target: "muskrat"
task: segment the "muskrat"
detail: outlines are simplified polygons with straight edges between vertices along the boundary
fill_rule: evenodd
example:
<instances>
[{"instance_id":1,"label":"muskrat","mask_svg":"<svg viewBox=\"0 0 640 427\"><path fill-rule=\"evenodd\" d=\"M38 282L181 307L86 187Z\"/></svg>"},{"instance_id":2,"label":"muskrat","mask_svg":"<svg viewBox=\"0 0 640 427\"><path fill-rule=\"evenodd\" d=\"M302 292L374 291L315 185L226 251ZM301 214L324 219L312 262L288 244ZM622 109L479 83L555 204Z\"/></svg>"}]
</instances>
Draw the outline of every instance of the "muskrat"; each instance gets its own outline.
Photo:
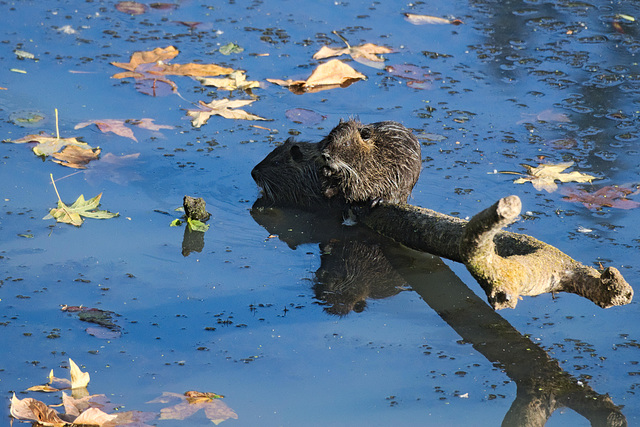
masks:
<instances>
[{"instance_id":1,"label":"muskrat","mask_svg":"<svg viewBox=\"0 0 640 427\"><path fill-rule=\"evenodd\" d=\"M324 185L325 198L338 194L349 204L363 202L373 205L382 201L390 203L406 203L419 176L421 168L421 150L419 141L406 127L399 123L391 121L385 121L365 125L352 119L340 122L318 145L324 159L323 174L327 179Z\"/></svg>"},{"instance_id":2,"label":"muskrat","mask_svg":"<svg viewBox=\"0 0 640 427\"><path fill-rule=\"evenodd\" d=\"M257 165L253 169L251 173L254 180L262 189L263 195L266 200L276 205L283 206L289 206L308 207L327 204L331 201L324 196L324 190L326 179L322 174L324 160L318 148L318 143L302 142L296 141L292 138L288 138L285 143L277 147L270 153Z\"/></svg>"},{"instance_id":3,"label":"muskrat","mask_svg":"<svg viewBox=\"0 0 640 427\"><path fill-rule=\"evenodd\" d=\"M251 171L252 177L263 190L264 199L274 205L302 207L368 205L372 206L382 201L392 203L406 203L417 180L421 169L421 153L419 141L408 129L399 123L391 121L380 122L366 125L352 119L347 121L341 121L320 143L298 142L291 138L287 139L283 145L277 147Z\"/></svg>"}]
</instances>

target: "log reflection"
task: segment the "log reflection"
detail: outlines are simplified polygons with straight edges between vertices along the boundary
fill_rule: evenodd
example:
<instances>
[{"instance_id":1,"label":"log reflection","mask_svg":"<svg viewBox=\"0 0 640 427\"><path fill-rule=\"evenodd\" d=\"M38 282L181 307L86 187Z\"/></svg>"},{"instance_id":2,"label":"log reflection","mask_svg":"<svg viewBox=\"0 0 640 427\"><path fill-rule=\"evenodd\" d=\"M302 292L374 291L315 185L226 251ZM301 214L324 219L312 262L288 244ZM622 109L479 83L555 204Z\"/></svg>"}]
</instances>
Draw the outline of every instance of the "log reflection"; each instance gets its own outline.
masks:
<instances>
[{"instance_id":1,"label":"log reflection","mask_svg":"<svg viewBox=\"0 0 640 427\"><path fill-rule=\"evenodd\" d=\"M555 410L564 407L570 408L590 421L594 426L626 426L627 422L619 407L614 404L609 397L598 393L563 370L542 348L520 333L472 291L437 257L405 248L369 231L363 227L345 227L340 225L339 214L321 216L298 210L286 210L261 207L258 202L252 210L252 215L257 222L292 248L304 243L319 243L322 251L321 264L314 280L314 291L328 313L343 316L352 311L359 312L365 308L367 299L387 298L409 287L420 295L425 302L465 340L488 360L501 368L517 384L517 395L503 421L504 426L543 426Z\"/></svg>"}]
</instances>

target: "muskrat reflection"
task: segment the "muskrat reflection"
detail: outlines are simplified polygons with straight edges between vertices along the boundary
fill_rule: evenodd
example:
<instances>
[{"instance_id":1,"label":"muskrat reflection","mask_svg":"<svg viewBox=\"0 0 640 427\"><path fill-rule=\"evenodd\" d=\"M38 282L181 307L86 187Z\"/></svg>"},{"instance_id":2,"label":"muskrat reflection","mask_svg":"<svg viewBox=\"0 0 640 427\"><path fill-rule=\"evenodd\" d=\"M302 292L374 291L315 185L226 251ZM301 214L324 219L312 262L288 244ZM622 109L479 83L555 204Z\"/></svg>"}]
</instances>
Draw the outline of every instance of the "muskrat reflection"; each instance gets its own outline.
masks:
<instances>
[{"instance_id":1,"label":"muskrat reflection","mask_svg":"<svg viewBox=\"0 0 640 427\"><path fill-rule=\"evenodd\" d=\"M293 249L304 243L318 243L321 251L321 263L313 279L315 296L324 307L326 312L341 316L347 315L351 311L362 312L367 305L366 299L380 299L392 296L405 289L403 279L390 264L381 248L399 245L363 227L346 227L342 225L342 211L338 209L318 215L308 211L289 208L279 209L264 206L266 200L258 199L251 210L254 220Z\"/></svg>"},{"instance_id":2,"label":"muskrat reflection","mask_svg":"<svg viewBox=\"0 0 640 427\"><path fill-rule=\"evenodd\" d=\"M326 304L325 311L331 314L342 316L346 315L353 311L360 313L366 308L368 298L375 299L381 299L393 296L405 289L403 278L395 271L384 255L379 244L371 242L345 241L340 240L321 245L321 266L316 272L313 289L315 293L315 297Z\"/></svg>"}]
</instances>

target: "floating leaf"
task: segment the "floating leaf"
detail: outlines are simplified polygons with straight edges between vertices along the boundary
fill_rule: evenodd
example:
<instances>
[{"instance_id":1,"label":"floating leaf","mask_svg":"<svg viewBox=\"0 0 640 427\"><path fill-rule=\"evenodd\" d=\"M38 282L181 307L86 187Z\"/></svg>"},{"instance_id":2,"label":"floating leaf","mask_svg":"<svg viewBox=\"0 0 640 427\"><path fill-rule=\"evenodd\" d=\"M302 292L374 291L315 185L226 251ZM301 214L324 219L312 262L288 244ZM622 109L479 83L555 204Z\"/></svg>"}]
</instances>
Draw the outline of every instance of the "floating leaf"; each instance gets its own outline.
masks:
<instances>
[{"instance_id":1,"label":"floating leaf","mask_svg":"<svg viewBox=\"0 0 640 427\"><path fill-rule=\"evenodd\" d=\"M176 57L180 53L175 47L170 46L165 48L157 48L151 51L145 51L135 52L131 57L128 63L113 62L110 64L128 71L115 74L111 77L116 79L129 78L134 78L139 81L151 83L152 85L149 91L145 86L138 87L138 90L151 95L156 95L156 87L157 81L169 85L172 91L177 93L177 85L172 81L163 76L176 75L197 77L214 76L230 74L234 69L222 67L214 64L201 64L197 63L181 64L168 64L167 62Z\"/></svg>"},{"instance_id":2,"label":"floating leaf","mask_svg":"<svg viewBox=\"0 0 640 427\"><path fill-rule=\"evenodd\" d=\"M70 370L71 382L71 389L81 388L85 388L88 384L90 380L90 376L88 372L82 372L75 362L69 357Z\"/></svg>"},{"instance_id":3,"label":"floating leaf","mask_svg":"<svg viewBox=\"0 0 640 427\"><path fill-rule=\"evenodd\" d=\"M573 162L566 162L557 164L542 164L537 167L533 167L525 164L522 165L527 171L529 175L515 180L514 182L519 184L527 182L531 182L536 190L544 190L551 193L559 188L555 182L557 180L563 182L590 182L598 177L578 172L563 173L564 170L573 165Z\"/></svg>"},{"instance_id":4,"label":"floating leaf","mask_svg":"<svg viewBox=\"0 0 640 427\"><path fill-rule=\"evenodd\" d=\"M587 208L593 210L598 210L604 207L608 207L620 209L634 209L640 207L640 203L626 198L635 191L628 188L616 186L606 186L594 192L590 192L580 189L570 189L562 190L562 194L564 194L563 201L582 203Z\"/></svg>"},{"instance_id":5,"label":"floating leaf","mask_svg":"<svg viewBox=\"0 0 640 427\"><path fill-rule=\"evenodd\" d=\"M252 120L268 120L266 119L246 112L237 108L253 103L256 100L232 100L224 98L226 99L214 100L207 104L202 101L199 101L200 110L187 110L187 115L193 118L192 123L194 127L198 128L205 124L212 115L219 115L225 118L233 119Z\"/></svg>"},{"instance_id":6,"label":"floating leaf","mask_svg":"<svg viewBox=\"0 0 640 427\"><path fill-rule=\"evenodd\" d=\"M189 218L187 218L188 228L192 231L206 232L209 228L209 224L207 224L201 221Z\"/></svg>"},{"instance_id":7,"label":"floating leaf","mask_svg":"<svg viewBox=\"0 0 640 427\"><path fill-rule=\"evenodd\" d=\"M260 83L257 81L247 81L246 78L245 72L241 70L236 70L227 77L225 78L204 78L198 77L197 79L205 86L212 86L219 89L231 91L239 89L240 90L247 90L259 87Z\"/></svg>"},{"instance_id":8,"label":"floating leaf","mask_svg":"<svg viewBox=\"0 0 640 427\"><path fill-rule=\"evenodd\" d=\"M132 15L139 15L145 13L147 10L147 6L141 3L133 1L120 1L114 6L118 11Z\"/></svg>"},{"instance_id":9,"label":"floating leaf","mask_svg":"<svg viewBox=\"0 0 640 427\"><path fill-rule=\"evenodd\" d=\"M137 142L132 130L124 125L124 120L104 119L102 120L92 120L85 122L80 123L75 126L74 129L79 129L94 124L98 127L100 131L104 133L111 132L117 135L128 138L132 139Z\"/></svg>"},{"instance_id":10,"label":"floating leaf","mask_svg":"<svg viewBox=\"0 0 640 427\"><path fill-rule=\"evenodd\" d=\"M40 134L32 134L16 140L8 140L5 142L18 143L38 143L33 148L34 153L39 156L49 156L59 151L66 146L72 145L87 148L91 148L87 143L80 141L76 138L60 138L52 136L44 132L40 132Z\"/></svg>"},{"instance_id":11,"label":"floating leaf","mask_svg":"<svg viewBox=\"0 0 640 427\"><path fill-rule=\"evenodd\" d=\"M98 148L92 149L92 148L70 145L64 147L61 151L52 155L55 159L53 162L69 167L79 169L86 169L87 165L90 161L98 159L102 149Z\"/></svg>"},{"instance_id":12,"label":"floating leaf","mask_svg":"<svg viewBox=\"0 0 640 427\"><path fill-rule=\"evenodd\" d=\"M16 397L14 392L11 402L10 412L11 416L19 420L35 421L44 426L63 426L67 424L59 417L57 411L50 408L42 402L32 398L26 398L21 400Z\"/></svg>"},{"instance_id":13,"label":"floating leaf","mask_svg":"<svg viewBox=\"0 0 640 427\"><path fill-rule=\"evenodd\" d=\"M49 214L42 219L46 219L55 218L59 222L68 223L80 227L83 222L82 216L90 218L101 219L107 219L115 217L119 215L118 213L113 213L103 210L96 210L100 203L102 193L87 201L80 195L76 201L70 206L65 205L60 198L51 174L51 178L58 197L58 207L50 210Z\"/></svg>"},{"instance_id":14,"label":"floating leaf","mask_svg":"<svg viewBox=\"0 0 640 427\"><path fill-rule=\"evenodd\" d=\"M426 15L414 14L408 13L404 13L405 17L407 21L415 25L434 24L448 24L459 25L464 23L461 20L457 19L448 19Z\"/></svg>"},{"instance_id":15,"label":"floating leaf","mask_svg":"<svg viewBox=\"0 0 640 427\"><path fill-rule=\"evenodd\" d=\"M324 59L330 57L346 54L350 55L354 60L374 68L383 69L384 67L383 63L384 59L378 56L378 54L393 53L392 49L370 43L358 46L350 46L348 42L334 30L334 34L338 35L345 43L348 46L344 48L331 48L327 46L323 46L320 50L313 55L313 59Z\"/></svg>"},{"instance_id":16,"label":"floating leaf","mask_svg":"<svg viewBox=\"0 0 640 427\"><path fill-rule=\"evenodd\" d=\"M224 55L229 55L235 53L240 53L244 51L244 48L232 42L229 43L220 47L219 52Z\"/></svg>"},{"instance_id":17,"label":"floating leaf","mask_svg":"<svg viewBox=\"0 0 640 427\"><path fill-rule=\"evenodd\" d=\"M230 408L226 404L220 400L221 396L214 393L204 393L191 391L182 395L175 393L165 392L159 397L147 403L159 403L166 404L172 402L179 402L172 406L163 408L160 417L161 420L172 419L183 420L191 416L203 408L208 419L217 424L230 418L238 419L238 415Z\"/></svg>"},{"instance_id":18,"label":"floating leaf","mask_svg":"<svg viewBox=\"0 0 640 427\"><path fill-rule=\"evenodd\" d=\"M307 92L314 92L341 87L346 87L356 81L367 78L366 76L358 72L348 65L336 59L318 66L307 80L291 80L267 79L269 82L287 87L293 92L297 94L301 94Z\"/></svg>"}]
</instances>

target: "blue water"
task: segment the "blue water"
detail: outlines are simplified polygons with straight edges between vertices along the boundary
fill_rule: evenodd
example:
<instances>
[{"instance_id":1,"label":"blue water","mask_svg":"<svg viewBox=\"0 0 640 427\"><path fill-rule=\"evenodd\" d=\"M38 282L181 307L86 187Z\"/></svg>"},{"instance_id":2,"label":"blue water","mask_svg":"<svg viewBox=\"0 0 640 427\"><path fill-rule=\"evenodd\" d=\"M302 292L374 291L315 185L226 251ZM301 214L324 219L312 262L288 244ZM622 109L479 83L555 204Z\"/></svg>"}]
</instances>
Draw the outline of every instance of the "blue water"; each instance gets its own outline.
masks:
<instances>
[{"instance_id":1,"label":"blue water","mask_svg":"<svg viewBox=\"0 0 640 427\"><path fill-rule=\"evenodd\" d=\"M146 403L164 392L209 391L226 395L224 402L239 415L225 425L500 425L516 396L516 385L503 368L465 341L416 293L408 289L388 298L368 299L365 311L341 317L326 314L311 288L322 254L314 239L292 248L253 220L249 209L259 194L249 170L288 135L316 142L342 118L357 116L364 122L396 119L415 131L423 143L424 168L410 202L467 218L508 194L518 194L528 215L510 228L554 245L585 264L617 267L634 288L640 281L638 210L593 209L564 201L561 192L541 192L498 171L524 172L521 164L576 162L571 169L600 177L591 184L563 183L559 187L592 190L617 185L638 191L639 175L638 137L640 88L638 23L615 15L640 16L637 2L431 2L411 4L367 2L179 2L177 9L130 16L115 9L115 1L1 2L0 60L0 138L14 139L43 130L55 135L54 108L58 109L61 136L79 136L91 145L118 156L141 153L117 171L70 174L76 171L36 157L27 144L0 144L0 343L5 347L0 364L0 391L6 398L1 415L8 417L11 392L57 404L60 396L23 392L30 386L45 383L50 370L63 377L69 356L91 373L90 393L104 393L122 410L159 411L161 406ZM637 303L604 310L575 295L525 297L516 308L498 314L557 361L562 369L619 405L630 426L640 421ZM272 120L254 123L213 117L200 129L193 128L184 112L195 103L229 96L182 76L171 77L182 95L151 97L137 92L133 80L116 80L112 61L127 62L132 53L172 45L181 51L173 63L214 63L247 71L248 80L261 80L263 87L252 90L258 99L245 110ZM319 62L310 58L322 45L343 46L334 29L354 45L370 42L391 47L397 52L385 55L387 65L409 65L425 74L426 90L409 88L407 80L341 57L368 78L349 87L299 95L266 82L266 78L306 78ZM183 229L169 227L185 194L203 197L212 215L202 251L182 256ZM66 203L103 192L102 208L121 214L116 220L88 220L79 228L42 219L57 201L49 173ZM64 304L99 308L119 313L120 339L99 339L84 332L89 325L60 310ZM87 120L153 118L157 124L174 126L156 132L133 127L138 142L90 127L74 130L74 125ZM405 12L462 19L463 25L412 25L403 18ZM586 419L566 407L555 412L547 425L589 425ZM294 123L285 114L292 108L305 108L327 117L320 123ZM446 264L482 300L485 294L461 264ZM155 420L156 425L209 425L202 411L185 421ZM46 119L27 128L14 120L25 112L38 112ZM217 49L231 41L245 48L242 53L223 56ZM37 60L17 58L15 49L32 53ZM202 21L193 31L175 21ZM247 94L233 92L232 99L251 99ZM557 146L558 139L572 139L575 143ZM57 31L68 24L76 34Z\"/></svg>"}]
</instances>

